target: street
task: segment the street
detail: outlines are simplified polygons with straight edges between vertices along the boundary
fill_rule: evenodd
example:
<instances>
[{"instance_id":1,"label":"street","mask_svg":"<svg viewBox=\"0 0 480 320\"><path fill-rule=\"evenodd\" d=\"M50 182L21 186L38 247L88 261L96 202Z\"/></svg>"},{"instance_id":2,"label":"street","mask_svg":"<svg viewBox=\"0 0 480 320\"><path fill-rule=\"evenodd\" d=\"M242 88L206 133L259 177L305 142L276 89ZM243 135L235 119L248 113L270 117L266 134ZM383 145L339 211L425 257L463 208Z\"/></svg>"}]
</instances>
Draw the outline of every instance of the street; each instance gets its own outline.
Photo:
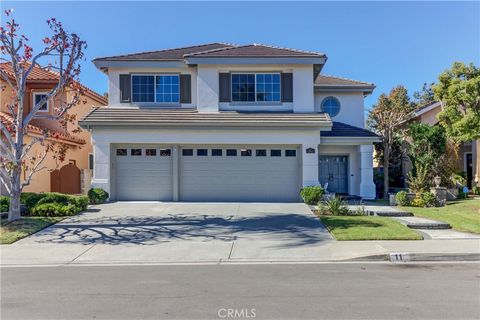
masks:
<instances>
[{"instance_id":1,"label":"street","mask_svg":"<svg viewBox=\"0 0 480 320\"><path fill-rule=\"evenodd\" d=\"M1 319L254 319L476 319L480 318L480 265L476 263L440 263L430 264L398 263L334 263L328 264L186 265L132 266L72 266L50 267L1 267Z\"/></svg>"}]
</instances>

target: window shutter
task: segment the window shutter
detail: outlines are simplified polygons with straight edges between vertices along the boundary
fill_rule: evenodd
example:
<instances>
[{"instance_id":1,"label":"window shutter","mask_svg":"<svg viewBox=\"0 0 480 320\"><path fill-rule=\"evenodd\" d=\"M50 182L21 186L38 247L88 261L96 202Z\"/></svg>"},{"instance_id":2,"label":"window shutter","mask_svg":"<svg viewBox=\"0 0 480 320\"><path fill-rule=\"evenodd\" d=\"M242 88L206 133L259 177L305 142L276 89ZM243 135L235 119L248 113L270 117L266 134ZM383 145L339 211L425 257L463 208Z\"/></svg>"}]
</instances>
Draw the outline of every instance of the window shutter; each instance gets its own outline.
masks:
<instances>
[{"instance_id":1,"label":"window shutter","mask_svg":"<svg viewBox=\"0 0 480 320\"><path fill-rule=\"evenodd\" d=\"M181 74L180 77L180 103L191 103L191 95L192 97L191 90L191 75L189 74Z\"/></svg>"},{"instance_id":2,"label":"window shutter","mask_svg":"<svg viewBox=\"0 0 480 320\"><path fill-rule=\"evenodd\" d=\"M120 74L120 86L119 84L120 90L120 102L123 103L127 103L131 102L131 78L130 74Z\"/></svg>"},{"instance_id":3,"label":"window shutter","mask_svg":"<svg viewBox=\"0 0 480 320\"><path fill-rule=\"evenodd\" d=\"M293 74L291 73L282 73L281 76L281 90L282 102L293 102Z\"/></svg>"},{"instance_id":4,"label":"window shutter","mask_svg":"<svg viewBox=\"0 0 480 320\"><path fill-rule=\"evenodd\" d=\"M230 73L220 73L219 76L219 101L222 102L231 102L231 78Z\"/></svg>"}]
</instances>

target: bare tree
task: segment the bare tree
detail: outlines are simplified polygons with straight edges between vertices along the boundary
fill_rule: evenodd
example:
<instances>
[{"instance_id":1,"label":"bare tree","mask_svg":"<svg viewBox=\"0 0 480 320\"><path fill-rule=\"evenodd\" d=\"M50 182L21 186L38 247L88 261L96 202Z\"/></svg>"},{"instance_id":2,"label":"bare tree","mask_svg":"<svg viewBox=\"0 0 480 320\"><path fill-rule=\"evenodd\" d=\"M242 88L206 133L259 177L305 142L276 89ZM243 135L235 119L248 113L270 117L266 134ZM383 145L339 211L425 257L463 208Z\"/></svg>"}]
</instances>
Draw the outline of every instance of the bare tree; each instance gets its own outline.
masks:
<instances>
[{"instance_id":1,"label":"bare tree","mask_svg":"<svg viewBox=\"0 0 480 320\"><path fill-rule=\"evenodd\" d=\"M73 107L80 103L83 88L78 81L80 70L79 62L83 59L86 42L81 40L77 34L68 32L63 28L62 23L53 18L46 20L52 34L43 39L44 46L37 54L28 44L28 38L24 35L19 34L19 25L12 16L12 11L8 9L5 13L7 17L5 25L0 28L0 51L2 55L0 59L10 65L13 75L0 69L0 76L12 91L12 100L5 103L7 108L13 119L7 123L0 123L1 134L0 145L0 179L10 196L10 210L8 219L12 221L20 218L20 196L24 187L30 184L33 176L39 171L45 169L44 162L48 154L54 153L54 157L63 161L67 148L64 144L58 142L58 132L44 128L40 135L31 136L27 144L24 136L28 133L30 123L36 119L48 119L59 122L68 135L67 125L74 122L75 117L67 112ZM25 104L27 80L35 67L54 72L58 75L58 81L48 93L25 114ZM63 96L66 91L70 91L69 99L57 99L52 114L37 113L48 100ZM31 155L32 148L38 144L41 151ZM22 182L22 170L26 174ZM6 90L5 85L2 91Z\"/></svg>"},{"instance_id":2,"label":"bare tree","mask_svg":"<svg viewBox=\"0 0 480 320\"><path fill-rule=\"evenodd\" d=\"M368 125L382 137L383 153L384 185L384 198L388 200L389 184L389 170L392 147L396 138L400 137L402 133L400 126L407 118L409 114L413 111L414 106L410 101L406 88L402 86L397 86L390 91L389 95L383 94L379 97L377 104L373 106L373 107L369 114Z\"/></svg>"}]
</instances>

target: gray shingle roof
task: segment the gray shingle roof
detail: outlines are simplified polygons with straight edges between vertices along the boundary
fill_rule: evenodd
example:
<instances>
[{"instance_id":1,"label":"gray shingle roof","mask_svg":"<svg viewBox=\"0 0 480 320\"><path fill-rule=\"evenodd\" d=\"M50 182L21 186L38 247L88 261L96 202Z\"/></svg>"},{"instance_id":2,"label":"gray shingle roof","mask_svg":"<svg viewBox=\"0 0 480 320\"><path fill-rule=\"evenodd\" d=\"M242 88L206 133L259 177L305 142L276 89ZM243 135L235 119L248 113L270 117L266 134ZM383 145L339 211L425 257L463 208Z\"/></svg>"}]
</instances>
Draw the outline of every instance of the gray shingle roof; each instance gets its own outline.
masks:
<instances>
[{"instance_id":1,"label":"gray shingle roof","mask_svg":"<svg viewBox=\"0 0 480 320\"><path fill-rule=\"evenodd\" d=\"M122 55L103 57L95 58L94 61L111 60L127 61L132 60L145 60L149 61L154 60L183 60L185 55L197 52L200 52L229 47L233 46L228 44L222 43L210 43L208 44L198 45L186 47L160 50L155 51L143 52Z\"/></svg>"},{"instance_id":2,"label":"gray shingle roof","mask_svg":"<svg viewBox=\"0 0 480 320\"><path fill-rule=\"evenodd\" d=\"M319 86L323 87L334 86L336 87L341 86L351 87L353 86L358 87L375 88L375 85L373 83L369 83L350 79L319 74L315 81L315 86Z\"/></svg>"},{"instance_id":3,"label":"gray shingle roof","mask_svg":"<svg viewBox=\"0 0 480 320\"><path fill-rule=\"evenodd\" d=\"M250 44L246 45L228 47L212 50L188 54L185 56L188 57L192 56L199 57L325 57L326 55L322 53L312 52L293 49L288 48L284 48L267 45L259 44Z\"/></svg>"},{"instance_id":4,"label":"gray shingle roof","mask_svg":"<svg viewBox=\"0 0 480 320\"><path fill-rule=\"evenodd\" d=\"M271 46L267 45L253 44L239 46L230 44L220 43L210 43L208 44L198 45L194 46L153 51L136 53L121 55L96 58L92 61L151 61L174 60L182 60L189 57L316 57L326 57L325 54Z\"/></svg>"},{"instance_id":5,"label":"gray shingle roof","mask_svg":"<svg viewBox=\"0 0 480 320\"><path fill-rule=\"evenodd\" d=\"M357 127L340 122L333 121L332 131L322 131L321 136L324 137L380 137L376 134L366 129Z\"/></svg>"},{"instance_id":6,"label":"gray shingle roof","mask_svg":"<svg viewBox=\"0 0 480 320\"><path fill-rule=\"evenodd\" d=\"M234 112L204 113L200 113L194 109L180 110L173 110L154 108L95 108L78 123L83 127L95 126L99 125L104 126L126 126L130 125L139 126L204 126L279 126L306 127L331 127L331 121L328 115L324 113L306 114L284 113L256 113Z\"/></svg>"}]
</instances>

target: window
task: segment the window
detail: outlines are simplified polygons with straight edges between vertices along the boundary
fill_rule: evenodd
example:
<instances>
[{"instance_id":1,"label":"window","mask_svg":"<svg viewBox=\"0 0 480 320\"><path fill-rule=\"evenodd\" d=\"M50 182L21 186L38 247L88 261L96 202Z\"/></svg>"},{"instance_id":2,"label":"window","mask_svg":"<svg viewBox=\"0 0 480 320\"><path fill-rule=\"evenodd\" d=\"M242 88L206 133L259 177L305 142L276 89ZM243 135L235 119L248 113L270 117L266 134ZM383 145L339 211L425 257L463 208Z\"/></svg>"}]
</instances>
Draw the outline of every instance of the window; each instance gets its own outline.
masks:
<instances>
[{"instance_id":1,"label":"window","mask_svg":"<svg viewBox=\"0 0 480 320\"><path fill-rule=\"evenodd\" d=\"M288 157L296 157L296 150L285 150L285 156Z\"/></svg>"},{"instance_id":2,"label":"window","mask_svg":"<svg viewBox=\"0 0 480 320\"><path fill-rule=\"evenodd\" d=\"M179 75L166 75L164 76L156 76L156 102L165 103L179 103Z\"/></svg>"},{"instance_id":3,"label":"window","mask_svg":"<svg viewBox=\"0 0 480 320\"><path fill-rule=\"evenodd\" d=\"M119 156L127 156L127 149L116 149L116 155Z\"/></svg>"},{"instance_id":4,"label":"window","mask_svg":"<svg viewBox=\"0 0 480 320\"><path fill-rule=\"evenodd\" d=\"M232 74L232 101L237 102L280 102L280 74L276 73L266 74L257 73L259 74Z\"/></svg>"},{"instance_id":5,"label":"window","mask_svg":"<svg viewBox=\"0 0 480 320\"><path fill-rule=\"evenodd\" d=\"M197 156L207 156L208 154L208 150L206 149L197 149Z\"/></svg>"},{"instance_id":6,"label":"window","mask_svg":"<svg viewBox=\"0 0 480 320\"><path fill-rule=\"evenodd\" d=\"M241 156L245 157L249 156L248 157L252 156L252 150L250 149L241 149Z\"/></svg>"},{"instance_id":7,"label":"window","mask_svg":"<svg viewBox=\"0 0 480 320\"><path fill-rule=\"evenodd\" d=\"M169 103L179 103L179 75L132 75L132 102Z\"/></svg>"},{"instance_id":8,"label":"window","mask_svg":"<svg viewBox=\"0 0 480 320\"><path fill-rule=\"evenodd\" d=\"M237 156L237 150L235 149L227 149L226 154L228 156Z\"/></svg>"},{"instance_id":9,"label":"window","mask_svg":"<svg viewBox=\"0 0 480 320\"><path fill-rule=\"evenodd\" d=\"M34 105L31 107L34 107L43 99L48 95L45 93L34 93ZM49 109L49 104L48 100L44 103L43 103L39 110L40 111L48 111Z\"/></svg>"},{"instance_id":10,"label":"window","mask_svg":"<svg viewBox=\"0 0 480 320\"><path fill-rule=\"evenodd\" d=\"M222 153L223 155L222 149L212 149L212 156L222 156Z\"/></svg>"},{"instance_id":11,"label":"window","mask_svg":"<svg viewBox=\"0 0 480 320\"><path fill-rule=\"evenodd\" d=\"M257 101L280 101L280 74L256 74L256 97Z\"/></svg>"},{"instance_id":12,"label":"window","mask_svg":"<svg viewBox=\"0 0 480 320\"><path fill-rule=\"evenodd\" d=\"M273 157L281 157L281 150L276 149L274 150L270 150L270 156Z\"/></svg>"},{"instance_id":13,"label":"window","mask_svg":"<svg viewBox=\"0 0 480 320\"><path fill-rule=\"evenodd\" d=\"M340 111L341 105L340 107L340 102L334 97L327 97L322 101L321 108L322 112L325 112L331 116L329 117L335 117Z\"/></svg>"},{"instance_id":14,"label":"window","mask_svg":"<svg viewBox=\"0 0 480 320\"><path fill-rule=\"evenodd\" d=\"M266 157L266 150L264 149L258 149L260 150L256 150L256 156L259 157Z\"/></svg>"},{"instance_id":15,"label":"window","mask_svg":"<svg viewBox=\"0 0 480 320\"><path fill-rule=\"evenodd\" d=\"M171 156L171 149L160 149L160 156L165 157Z\"/></svg>"},{"instance_id":16,"label":"window","mask_svg":"<svg viewBox=\"0 0 480 320\"><path fill-rule=\"evenodd\" d=\"M93 154L90 153L88 156L89 156L89 169L92 170L94 169L94 158Z\"/></svg>"},{"instance_id":17,"label":"window","mask_svg":"<svg viewBox=\"0 0 480 320\"><path fill-rule=\"evenodd\" d=\"M141 156L142 154L142 149L131 149L131 156Z\"/></svg>"},{"instance_id":18,"label":"window","mask_svg":"<svg viewBox=\"0 0 480 320\"><path fill-rule=\"evenodd\" d=\"M185 156L193 156L193 149L182 149L182 155Z\"/></svg>"},{"instance_id":19,"label":"window","mask_svg":"<svg viewBox=\"0 0 480 320\"><path fill-rule=\"evenodd\" d=\"M157 150L155 149L146 149L145 151L145 155L148 156L156 156L157 152Z\"/></svg>"}]
</instances>

